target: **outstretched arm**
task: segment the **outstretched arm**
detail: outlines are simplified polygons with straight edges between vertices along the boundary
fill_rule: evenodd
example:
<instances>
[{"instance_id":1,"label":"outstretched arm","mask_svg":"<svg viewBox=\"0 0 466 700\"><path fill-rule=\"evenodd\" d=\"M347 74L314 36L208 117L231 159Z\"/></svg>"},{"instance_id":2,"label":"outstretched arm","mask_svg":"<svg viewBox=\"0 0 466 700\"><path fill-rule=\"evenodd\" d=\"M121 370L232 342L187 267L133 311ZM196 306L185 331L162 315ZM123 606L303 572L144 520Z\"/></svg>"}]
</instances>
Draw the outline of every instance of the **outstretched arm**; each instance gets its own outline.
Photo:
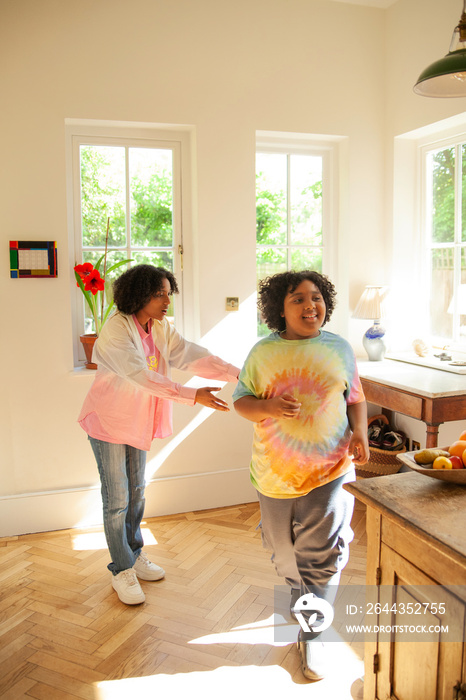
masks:
<instances>
[{"instance_id":1,"label":"outstretched arm","mask_svg":"<svg viewBox=\"0 0 466 700\"><path fill-rule=\"evenodd\" d=\"M354 463L358 465L363 465L369 460L370 456L367 433L367 403L364 401L347 405L347 414L352 433L348 449L350 455L352 455Z\"/></svg>"},{"instance_id":2,"label":"outstretched arm","mask_svg":"<svg viewBox=\"0 0 466 700\"><path fill-rule=\"evenodd\" d=\"M228 411L230 410L226 402L214 396L212 392L220 391L220 387L202 387L196 391L195 402L204 406L217 410L224 411Z\"/></svg>"},{"instance_id":3,"label":"outstretched arm","mask_svg":"<svg viewBox=\"0 0 466 700\"><path fill-rule=\"evenodd\" d=\"M268 418L285 419L295 418L299 415L301 404L290 394L283 394L283 395L268 399L260 399L252 395L243 396L237 400L234 404L235 409L239 415L253 422L260 422Z\"/></svg>"}]
</instances>

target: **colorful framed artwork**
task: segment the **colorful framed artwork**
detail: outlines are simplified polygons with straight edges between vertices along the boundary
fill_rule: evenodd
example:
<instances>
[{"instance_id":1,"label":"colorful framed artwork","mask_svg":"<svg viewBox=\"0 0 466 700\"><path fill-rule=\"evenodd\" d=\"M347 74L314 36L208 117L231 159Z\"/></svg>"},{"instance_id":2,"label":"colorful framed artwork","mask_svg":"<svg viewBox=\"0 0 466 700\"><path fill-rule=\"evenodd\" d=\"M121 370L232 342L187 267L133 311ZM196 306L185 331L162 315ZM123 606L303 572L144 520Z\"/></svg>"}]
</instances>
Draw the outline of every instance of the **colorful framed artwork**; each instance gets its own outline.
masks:
<instances>
[{"instance_id":1,"label":"colorful framed artwork","mask_svg":"<svg viewBox=\"0 0 466 700\"><path fill-rule=\"evenodd\" d=\"M57 247L55 241L10 241L10 277L18 279L23 278L53 278L57 277Z\"/></svg>"}]
</instances>

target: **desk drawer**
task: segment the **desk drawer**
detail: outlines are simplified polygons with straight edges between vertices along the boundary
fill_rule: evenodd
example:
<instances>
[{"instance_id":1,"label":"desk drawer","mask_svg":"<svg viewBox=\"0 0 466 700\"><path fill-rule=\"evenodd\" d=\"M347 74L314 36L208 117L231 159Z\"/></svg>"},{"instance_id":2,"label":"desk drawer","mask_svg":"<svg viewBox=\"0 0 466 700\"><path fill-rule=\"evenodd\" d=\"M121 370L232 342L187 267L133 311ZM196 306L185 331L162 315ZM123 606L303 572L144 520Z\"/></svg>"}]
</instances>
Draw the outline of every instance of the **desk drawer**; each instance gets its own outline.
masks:
<instances>
[{"instance_id":1,"label":"desk drawer","mask_svg":"<svg viewBox=\"0 0 466 700\"><path fill-rule=\"evenodd\" d=\"M423 400L421 397L390 387L360 378L367 401L387 409L395 411L414 418L423 420Z\"/></svg>"}]
</instances>

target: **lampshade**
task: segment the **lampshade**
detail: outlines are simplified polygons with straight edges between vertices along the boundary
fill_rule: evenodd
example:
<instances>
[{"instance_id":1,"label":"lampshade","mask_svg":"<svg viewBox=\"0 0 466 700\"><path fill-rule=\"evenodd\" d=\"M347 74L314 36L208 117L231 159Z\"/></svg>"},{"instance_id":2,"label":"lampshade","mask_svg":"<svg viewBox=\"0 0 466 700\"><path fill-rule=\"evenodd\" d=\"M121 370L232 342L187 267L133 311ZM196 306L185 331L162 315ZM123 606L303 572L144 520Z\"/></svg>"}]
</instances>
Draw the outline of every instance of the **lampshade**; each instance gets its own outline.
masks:
<instances>
[{"instance_id":1,"label":"lampshade","mask_svg":"<svg viewBox=\"0 0 466 700\"><path fill-rule=\"evenodd\" d=\"M463 0L463 12L459 24L454 30L448 54L430 65L421 73L414 88L414 92L420 95L431 97L466 97L466 0Z\"/></svg>"},{"instance_id":2,"label":"lampshade","mask_svg":"<svg viewBox=\"0 0 466 700\"><path fill-rule=\"evenodd\" d=\"M359 300L356 308L353 314L354 318L378 320L384 317L384 300L388 291L387 287L381 286L366 286L366 287Z\"/></svg>"}]
</instances>

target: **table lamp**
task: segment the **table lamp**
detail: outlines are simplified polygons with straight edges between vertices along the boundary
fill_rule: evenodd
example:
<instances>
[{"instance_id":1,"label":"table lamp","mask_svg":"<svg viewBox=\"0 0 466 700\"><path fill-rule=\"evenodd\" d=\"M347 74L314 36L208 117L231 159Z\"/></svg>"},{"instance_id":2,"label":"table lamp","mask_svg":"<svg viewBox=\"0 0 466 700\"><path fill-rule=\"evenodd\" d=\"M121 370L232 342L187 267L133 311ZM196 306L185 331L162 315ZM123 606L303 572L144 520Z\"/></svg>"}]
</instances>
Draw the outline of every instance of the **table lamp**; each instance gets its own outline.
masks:
<instances>
[{"instance_id":1,"label":"table lamp","mask_svg":"<svg viewBox=\"0 0 466 700\"><path fill-rule=\"evenodd\" d=\"M356 308L353 314L353 318L368 319L373 319L373 324L365 333L363 337L363 345L371 361L379 361L384 358L386 347L383 339L385 334L385 330L380 324L380 320L384 315L383 303L389 288L382 286L366 286L359 300Z\"/></svg>"}]
</instances>

